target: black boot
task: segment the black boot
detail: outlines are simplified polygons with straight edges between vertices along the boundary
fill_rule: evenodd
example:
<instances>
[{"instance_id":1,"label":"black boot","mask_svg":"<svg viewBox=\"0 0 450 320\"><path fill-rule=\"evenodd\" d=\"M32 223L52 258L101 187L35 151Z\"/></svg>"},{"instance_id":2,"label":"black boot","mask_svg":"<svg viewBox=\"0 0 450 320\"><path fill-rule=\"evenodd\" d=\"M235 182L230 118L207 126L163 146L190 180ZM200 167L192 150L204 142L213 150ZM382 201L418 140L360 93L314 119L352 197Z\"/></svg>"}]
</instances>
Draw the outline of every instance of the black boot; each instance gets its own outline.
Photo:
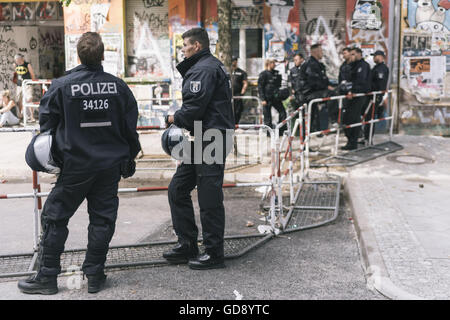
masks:
<instances>
[{"instance_id":1,"label":"black boot","mask_svg":"<svg viewBox=\"0 0 450 320\"><path fill-rule=\"evenodd\" d=\"M30 294L34 294L51 295L58 293L57 280L57 276L46 276L39 273L31 276L25 280L20 280L18 283L18 287L22 293Z\"/></svg>"},{"instance_id":2,"label":"black boot","mask_svg":"<svg viewBox=\"0 0 450 320\"><path fill-rule=\"evenodd\" d=\"M189 268L196 270L204 270L211 269L224 268L225 266L224 261L224 257L223 256L219 257L210 255L207 253L203 253L205 254L200 255L194 259L189 260Z\"/></svg>"},{"instance_id":3,"label":"black boot","mask_svg":"<svg viewBox=\"0 0 450 320\"><path fill-rule=\"evenodd\" d=\"M357 149L357 143L347 143L345 146L341 147L341 150L353 150Z\"/></svg>"},{"instance_id":4,"label":"black boot","mask_svg":"<svg viewBox=\"0 0 450 320\"><path fill-rule=\"evenodd\" d=\"M185 243L181 244L179 243L176 245L168 251L167 251L163 253L163 257L169 262L173 264L181 264L188 263L189 259L194 258L198 255L199 251L196 243L187 244Z\"/></svg>"},{"instance_id":5,"label":"black boot","mask_svg":"<svg viewBox=\"0 0 450 320\"><path fill-rule=\"evenodd\" d=\"M88 279L88 293L96 293L102 290L104 286L106 280L106 276L103 272L98 274L92 275L86 275Z\"/></svg>"}]
</instances>

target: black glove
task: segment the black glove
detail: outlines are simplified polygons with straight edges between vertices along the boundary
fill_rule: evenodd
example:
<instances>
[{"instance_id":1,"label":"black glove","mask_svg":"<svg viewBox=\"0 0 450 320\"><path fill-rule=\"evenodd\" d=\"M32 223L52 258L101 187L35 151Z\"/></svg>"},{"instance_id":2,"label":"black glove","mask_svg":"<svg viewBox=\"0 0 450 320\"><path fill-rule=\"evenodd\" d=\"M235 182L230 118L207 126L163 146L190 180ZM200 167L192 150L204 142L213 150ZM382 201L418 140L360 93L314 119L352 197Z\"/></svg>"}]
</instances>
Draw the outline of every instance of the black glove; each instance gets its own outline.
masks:
<instances>
[{"instance_id":1,"label":"black glove","mask_svg":"<svg viewBox=\"0 0 450 320\"><path fill-rule=\"evenodd\" d=\"M134 175L134 174L136 170L136 164L134 160L126 160L128 161L123 161L121 164L121 176L124 178L128 178Z\"/></svg>"}]
</instances>

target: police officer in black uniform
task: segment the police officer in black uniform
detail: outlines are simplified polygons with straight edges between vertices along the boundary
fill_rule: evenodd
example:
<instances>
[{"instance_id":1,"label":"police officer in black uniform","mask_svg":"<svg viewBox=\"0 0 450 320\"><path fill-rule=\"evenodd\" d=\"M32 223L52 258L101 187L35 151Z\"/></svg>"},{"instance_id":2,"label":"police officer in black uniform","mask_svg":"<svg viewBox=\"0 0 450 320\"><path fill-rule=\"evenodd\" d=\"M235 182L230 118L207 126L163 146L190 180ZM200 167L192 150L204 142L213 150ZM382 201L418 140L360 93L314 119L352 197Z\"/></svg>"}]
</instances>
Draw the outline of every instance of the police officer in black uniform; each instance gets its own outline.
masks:
<instances>
[{"instance_id":1,"label":"police officer in black uniform","mask_svg":"<svg viewBox=\"0 0 450 320\"><path fill-rule=\"evenodd\" d=\"M376 65L373 68L371 72L371 84L372 86L371 91L386 91L389 77L389 69L385 63L385 56L384 51L378 50L371 54L375 57L373 59ZM383 102L383 98L384 94L377 94L375 98L375 107L374 114L375 118L382 118L384 111ZM368 143L370 132L370 124L364 126L364 138L366 143ZM366 116L365 121L368 121L372 119L373 104ZM372 136L375 130L373 129Z\"/></svg>"},{"instance_id":2,"label":"police officer in black uniform","mask_svg":"<svg viewBox=\"0 0 450 320\"><path fill-rule=\"evenodd\" d=\"M349 100L344 111L343 119L343 123L347 125L357 123L361 121L361 112L367 105L368 100L366 96L358 97L352 97L352 93L367 93L371 90L370 66L362 57L362 52L360 48L351 48L352 62L351 79L352 85L352 89L348 92ZM355 127L353 128L345 129L344 131L348 141L346 145L341 148L343 150L352 150L357 149L357 143L360 127Z\"/></svg>"},{"instance_id":3,"label":"police officer in black uniform","mask_svg":"<svg viewBox=\"0 0 450 320\"><path fill-rule=\"evenodd\" d=\"M261 99L263 107L264 124L272 128L273 127L272 122L271 108L274 107L279 114L279 122L283 121L286 117L286 112L281 100L279 96L281 84L281 76L275 68L275 59L267 59L265 65L265 70L260 73L258 80L258 90L259 98ZM286 129L285 125L284 127L280 128L281 136Z\"/></svg>"},{"instance_id":4,"label":"police officer in black uniform","mask_svg":"<svg viewBox=\"0 0 450 320\"><path fill-rule=\"evenodd\" d=\"M302 94L303 83L300 78L300 71L302 66L305 62L303 55L297 52L294 56L294 66L289 70L288 83L292 94L291 98L291 102L293 105L293 109L297 109L305 100Z\"/></svg>"},{"instance_id":5,"label":"police officer in black uniform","mask_svg":"<svg viewBox=\"0 0 450 320\"><path fill-rule=\"evenodd\" d=\"M351 68L352 70L351 63L351 48L347 47L342 50L344 61L341 65L339 69L339 71L338 80L339 84L344 84L350 82L351 82ZM343 90L345 92L340 92L340 94L347 94L347 91Z\"/></svg>"},{"instance_id":6,"label":"police officer in black uniform","mask_svg":"<svg viewBox=\"0 0 450 320\"><path fill-rule=\"evenodd\" d=\"M233 56L232 61L232 72L231 74L232 78L233 96L243 96L247 89L248 85L247 74L244 70L240 69L237 65L238 58ZM233 102L235 124L239 124L239 123L243 109L243 99L234 99Z\"/></svg>"},{"instance_id":7,"label":"police officer in black uniform","mask_svg":"<svg viewBox=\"0 0 450 320\"><path fill-rule=\"evenodd\" d=\"M115 230L118 206L118 184L121 176L128 177L134 174L135 166L134 160L141 148L136 130L138 112L136 100L127 85L120 79L103 71L102 65L104 46L98 33L88 32L82 35L77 45L77 50L81 65L67 72L65 76L54 80L42 99L39 110L39 119L41 132L50 130L54 135L53 150L55 160L61 168L61 172L45 203L41 219L43 231L38 256L38 273L26 280L19 281L18 287L23 293L57 294L57 275L61 272L60 259L69 232L67 227L69 220L83 201L87 199L89 217L88 242L85 260L82 267L84 273L88 278L88 293L94 293L100 291L105 281L104 266L110 242Z\"/></svg>"},{"instance_id":8,"label":"police officer in black uniform","mask_svg":"<svg viewBox=\"0 0 450 320\"><path fill-rule=\"evenodd\" d=\"M209 36L204 28L195 28L185 32L182 36L183 40L183 52L186 58L176 67L183 77L182 97L183 101L181 109L165 119L168 124L173 123L177 126L189 130L191 134L195 136L194 147L197 142L198 134L193 127L201 122L202 130L215 129L220 131L222 137L217 142L218 147L223 149L222 158L215 157L213 163L205 161L204 155L200 157L199 161L195 159L199 151L194 150L193 164L185 161L178 167L169 186L168 196L174 230L178 237L178 244L170 250L163 253L163 257L171 263L188 263L190 268L200 270L224 267L224 240L225 212L223 204L223 192L222 188L224 175L225 158L228 151L226 147L228 141L230 148L235 124L233 115L232 102L231 80L229 74L221 62L210 53L209 46ZM197 186L200 214L205 252L199 255L199 251L197 243L198 231L194 217L194 211L190 193ZM202 146L200 152L205 152L210 142L201 140Z\"/></svg>"},{"instance_id":9,"label":"police officer in black uniform","mask_svg":"<svg viewBox=\"0 0 450 320\"><path fill-rule=\"evenodd\" d=\"M301 81L303 81L303 94L306 98L306 103L313 99L326 97L330 96L330 91L335 89L331 85L326 73L326 69L324 64L319 61L323 58L323 51L320 44L315 44L311 46L311 55L307 60L301 69L300 76ZM311 117L311 132L326 129L328 126L327 104L323 104L321 109L319 112L319 103L312 104Z\"/></svg>"}]
</instances>

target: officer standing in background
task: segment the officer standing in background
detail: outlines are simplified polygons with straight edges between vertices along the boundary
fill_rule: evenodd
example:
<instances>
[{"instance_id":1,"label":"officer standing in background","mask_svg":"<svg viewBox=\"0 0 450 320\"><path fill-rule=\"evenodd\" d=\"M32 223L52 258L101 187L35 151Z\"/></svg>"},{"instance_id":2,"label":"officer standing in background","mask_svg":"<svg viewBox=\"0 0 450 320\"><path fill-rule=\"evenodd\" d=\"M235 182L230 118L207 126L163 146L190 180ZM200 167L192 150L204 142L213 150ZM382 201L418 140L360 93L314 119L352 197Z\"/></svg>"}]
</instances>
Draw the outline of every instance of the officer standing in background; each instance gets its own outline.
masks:
<instances>
[{"instance_id":1,"label":"officer standing in background","mask_svg":"<svg viewBox=\"0 0 450 320\"><path fill-rule=\"evenodd\" d=\"M303 84L300 78L300 72L301 68L305 61L303 55L299 53L294 55L294 67L289 70L288 83L291 92L291 101L294 110L298 108L304 102L304 98L302 94L302 88Z\"/></svg>"},{"instance_id":2,"label":"officer standing in background","mask_svg":"<svg viewBox=\"0 0 450 320\"><path fill-rule=\"evenodd\" d=\"M373 59L376 65L373 68L371 72L371 91L383 91L387 90L387 86L389 77L389 69L385 63L385 56L384 51L378 50L372 54L374 58ZM374 118L382 118L384 113L383 100L384 94L377 94L375 98L375 103ZM365 143L368 144L370 132L370 124L364 125L364 135ZM368 121L372 119L373 104L366 116L365 121ZM374 134L375 128L375 123L374 125L372 135Z\"/></svg>"},{"instance_id":3,"label":"officer standing in background","mask_svg":"<svg viewBox=\"0 0 450 320\"><path fill-rule=\"evenodd\" d=\"M238 58L233 56L232 61L232 78L233 96L243 96L246 92L248 85L247 74L243 69L238 68L237 64ZM243 109L243 99L234 99L233 102L234 112L235 124L239 124L239 123Z\"/></svg>"},{"instance_id":4,"label":"officer standing in background","mask_svg":"<svg viewBox=\"0 0 450 320\"><path fill-rule=\"evenodd\" d=\"M368 99L366 96L358 97L352 97L352 93L367 93L371 90L370 66L362 57L362 52L360 48L351 48L352 64L351 76L352 88L348 94L349 100L343 114L343 123L346 125L357 123L361 121L361 112L367 105ZM357 143L360 127L355 127L353 128L345 129L344 132L348 140L346 145L341 148L343 150L352 150L357 149Z\"/></svg>"},{"instance_id":5,"label":"officer standing in background","mask_svg":"<svg viewBox=\"0 0 450 320\"><path fill-rule=\"evenodd\" d=\"M30 294L54 294L58 292L57 283L57 276L61 271L60 259L69 231L67 227L70 219L83 201L87 199L89 216L88 243L85 260L82 267L84 273L88 278L88 293L94 293L100 291L105 281L104 266L110 242L114 233L119 201L117 195L119 182L121 175L126 178L134 174L135 166L134 160L141 148L136 130L138 112L136 100L127 85L120 79L103 71L101 63L103 59L104 46L99 33L87 32L80 37L77 46L77 53L82 64L67 72L65 76L54 80L42 99L39 110L40 132L51 131L54 135L52 150L54 158L61 168L61 172L45 203L41 217L43 232L39 248L37 274L26 280L19 281L18 286L22 292Z\"/></svg>"},{"instance_id":6,"label":"officer standing in background","mask_svg":"<svg viewBox=\"0 0 450 320\"><path fill-rule=\"evenodd\" d=\"M273 127L272 122L271 108L274 107L279 114L279 122L280 122L286 119L286 112L281 100L279 97L279 93L281 85L281 76L275 68L275 59L267 59L265 63L265 70L260 73L258 80L258 90L259 98L261 99L263 108L264 124L271 128ZM281 136L286 129L285 125L284 127L280 128L280 134Z\"/></svg>"},{"instance_id":7,"label":"officer standing in background","mask_svg":"<svg viewBox=\"0 0 450 320\"><path fill-rule=\"evenodd\" d=\"M301 67L300 77L304 84L303 87L303 94L306 98L306 103L317 98L322 98L330 96L330 91L335 89L331 85L326 73L326 69L324 64L319 61L323 58L323 51L320 44L315 44L311 46L311 55L307 60L302 68ZM318 102L312 105L311 116L311 132L322 130L328 128L328 118L327 105L322 103L320 110Z\"/></svg>"},{"instance_id":8,"label":"officer standing in background","mask_svg":"<svg viewBox=\"0 0 450 320\"><path fill-rule=\"evenodd\" d=\"M196 163L195 158L193 164L183 162L178 168L169 185L168 196L171 211L173 227L178 237L178 244L170 250L163 253L163 257L171 263L188 263L189 268L199 270L225 267L224 262L224 242L225 212L223 204L223 183L227 140L231 145L232 137L227 136L226 131L231 129L232 133L235 126L232 107L231 79L223 64L211 54L209 47L209 36L204 28L194 28L182 34L185 59L176 66L183 78L182 98L183 102L182 107L172 116L165 117L167 124L173 123L177 126L189 130L194 136L194 122L201 121L202 130L219 129L225 140L217 142L223 149L223 159L217 159L211 164L207 164L202 156L200 163ZM190 193L197 186L203 237L203 242L206 251L200 255L197 243L198 239L198 229L195 222L193 206ZM202 140L202 151L211 143Z\"/></svg>"},{"instance_id":9,"label":"officer standing in background","mask_svg":"<svg viewBox=\"0 0 450 320\"><path fill-rule=\"evenodd\" d=\"M347 83L351 81L351 69L352 69L351 65L352 59L351 52L351 48L347 47L342 50L344 61L340 67L339 70L338 80L339 84ZM347 94L347 92L340 92L340 94Z\"/></svg>"}]
</instances>

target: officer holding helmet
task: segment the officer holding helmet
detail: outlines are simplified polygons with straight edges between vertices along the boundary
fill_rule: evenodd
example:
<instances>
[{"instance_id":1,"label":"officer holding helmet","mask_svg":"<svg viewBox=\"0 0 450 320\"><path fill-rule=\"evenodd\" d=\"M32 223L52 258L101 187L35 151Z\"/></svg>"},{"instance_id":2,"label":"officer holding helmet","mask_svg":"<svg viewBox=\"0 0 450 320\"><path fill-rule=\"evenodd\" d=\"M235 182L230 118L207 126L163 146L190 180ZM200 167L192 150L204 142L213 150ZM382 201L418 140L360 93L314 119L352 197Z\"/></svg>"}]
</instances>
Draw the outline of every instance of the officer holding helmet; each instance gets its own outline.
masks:
<instances>
[{"instance_id":1,"label":"officer holding helmet","mask_svg":"<svg viewBox=\"0 0 450 320\"><path fill-rule=\"evenodd\" d=\"M37 274L26 280L19 281L18 287L22 292L30 294L54 294L58 292L57 283L57 276L61 271L60 258L69 232L67 226L70 219L83 201L87 199L89 217L88 242L85 260L82 269L88 280L88 293L100 292L105 281L104 266L110 242L115 230L118 206L118 184L121 177L128 177L134 174L135 166L134 160L141 148L136 130L138 113L136 100L127 85L120 79L103 71L101 63L103 59L104 46L99 33L87 32L81 36L76 47L81 64L53 82L41 101L39 113L40 132L50 132L54 135L53 154L55 162L59 164L61 172L45 203L41 218L43 232L39 248Z\"/></svg>"},{"instance_id":2,"label":"officer holding helmet","mask_svg":"<svg viewBox=\"0 0 450 320\"><path fill-rule=\"evenodd\" d=\"M183 102L182 107L172 116L166 116L167 125L173 123L178 127L189 130L191 135L195 136L193 158L191 162L185 161L178 167L169 186L168 195L174 229L178 238L178 244L169 250L163 253L163 257L171 263L187 263L191 269L202 270L224 267L224 242L225 212L223 204L223 183L227 141L231 144L231 137L227 136L227 130L232 133L235 125L233 113L231 82L230 76L221 62L212 55L209 49L209 36L204 28L194 28L182 34L185 59L176 66L183 78L182 98ZM213 140L222 150L222 156L214 159L213 163L206 161L203 153L211 144L202 137L211 129L221 132L220 141ZM197 185L197 189L205 252L200 255L197 242L198 238L198 229L195 222L193 206L190 193ZM196 125L201 125L202 132L196 132ZM195 145L201 146L196 150Z\"/></svg>"}]
</instances>

